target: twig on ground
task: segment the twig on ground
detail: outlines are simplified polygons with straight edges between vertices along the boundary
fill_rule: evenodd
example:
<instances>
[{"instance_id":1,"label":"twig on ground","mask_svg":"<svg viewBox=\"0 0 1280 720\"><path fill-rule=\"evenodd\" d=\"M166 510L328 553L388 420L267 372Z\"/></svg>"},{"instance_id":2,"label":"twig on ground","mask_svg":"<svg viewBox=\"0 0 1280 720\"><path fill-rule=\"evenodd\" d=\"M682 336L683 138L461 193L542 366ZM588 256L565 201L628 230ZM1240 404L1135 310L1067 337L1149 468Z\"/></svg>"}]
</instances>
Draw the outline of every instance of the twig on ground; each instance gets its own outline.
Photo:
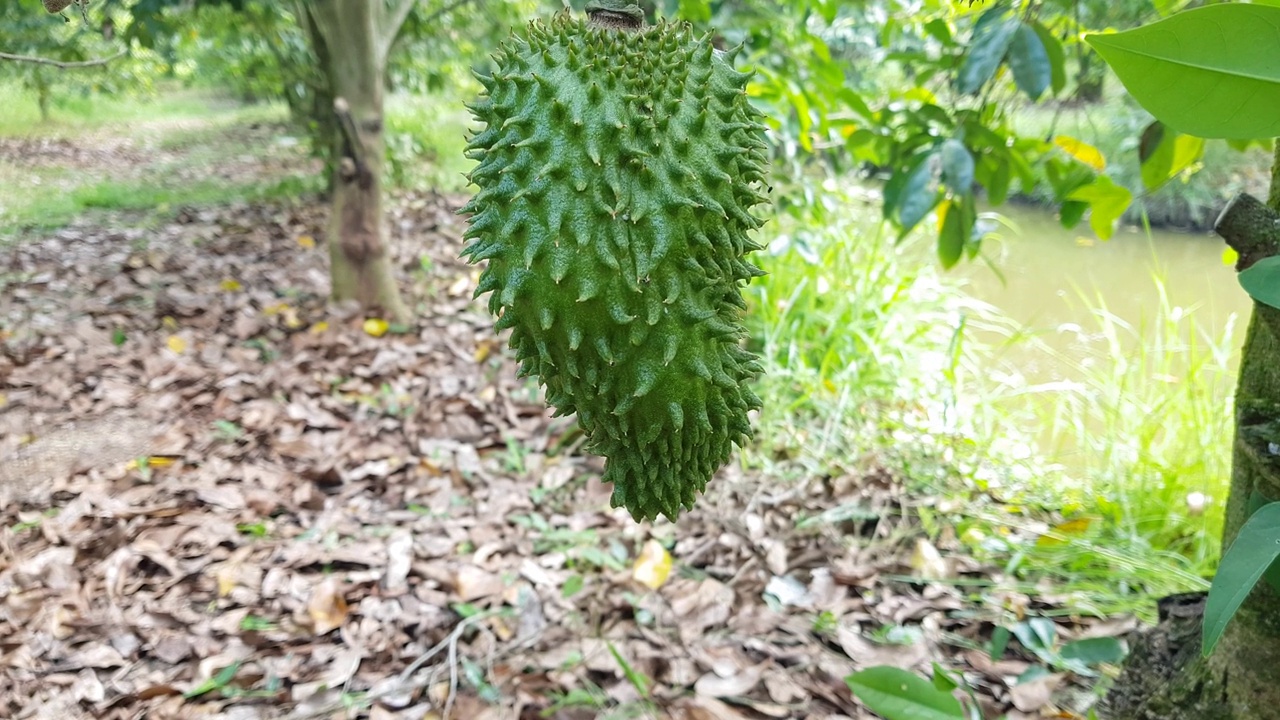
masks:
<instances>
[{"instance_id":1,"label":"twig on ground","mask_svg":"<svg viewBox=\"0 0 1280 720\"><path fill-rule=\"evenodd\" d=\"M414 680L413 676L435 657L446 650L450 676L450 689L444 707L443 717L448 720L456 695L459 682L458 664L458 643L468 630L475 627L488 633L494 641L490 646L488 662L491 667L495 654L496 638L481 622L500 614L502 610L490 610L462 619L445 638L417 658L399 674L397 681L388 687L366 694L365 699L371 703L381 698L420 688L430 684L436 673L432 673L424 680ZM344 707L339 701L303 714L292 716L293 720L310 720L315 718L326 717ZM535 634L503 649L503 654L513 652L528 645L536 638Z\"/></svg>"}]
</instances>

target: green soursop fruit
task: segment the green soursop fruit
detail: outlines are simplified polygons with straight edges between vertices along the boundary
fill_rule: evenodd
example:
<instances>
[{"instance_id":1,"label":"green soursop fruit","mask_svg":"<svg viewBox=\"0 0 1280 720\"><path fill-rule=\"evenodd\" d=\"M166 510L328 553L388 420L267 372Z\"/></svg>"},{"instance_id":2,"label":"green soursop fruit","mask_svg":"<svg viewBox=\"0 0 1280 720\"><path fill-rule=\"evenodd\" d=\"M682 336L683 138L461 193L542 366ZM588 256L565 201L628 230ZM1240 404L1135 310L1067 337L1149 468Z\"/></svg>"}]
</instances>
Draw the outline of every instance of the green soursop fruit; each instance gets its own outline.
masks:
<instances>
[{"instance_id":1,"label":"green soursop fruit","mask_svg":"<svg viewBox=\"0 0 1280 720\"><path fill-rule=\"evenodd\" d=\"M743 258L760 247L747 234L762 225L751 209L765 201L766 148L761 114L749 105L745 90L750 75L733 70L732 57L713 49L710 35L696 37L685 22L645 27L638 7L592 2L585 21L564 12L547 25L536 21L500 47L492 76L479 76L487 93L471 108L483 127L470 141L468 156L479 161L469 178L480 190L462 212L472 214L464 254L473 262L488 260L475 295L487 292L498 330L509 328L522 375L537 375L558 415L575 413L593 451L607 458L604 480L613 484L612 505L627 508L635 519L676 518L681 508L691 508L711 477L752 434L747 413L762 403L747 384L762 371L756 357L738 345L743 336L741 283L763 273Z\"/></svg>"}]
</instances>

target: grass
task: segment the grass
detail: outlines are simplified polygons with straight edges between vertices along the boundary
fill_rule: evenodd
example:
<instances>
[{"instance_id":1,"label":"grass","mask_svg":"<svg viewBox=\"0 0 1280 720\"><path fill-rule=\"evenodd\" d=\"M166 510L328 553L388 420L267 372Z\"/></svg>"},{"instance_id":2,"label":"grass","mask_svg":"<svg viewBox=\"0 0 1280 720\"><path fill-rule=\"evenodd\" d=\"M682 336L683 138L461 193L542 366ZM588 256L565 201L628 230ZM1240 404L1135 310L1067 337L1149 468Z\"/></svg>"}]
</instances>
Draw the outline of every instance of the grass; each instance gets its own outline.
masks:
<instances>
[{"instance_id":1,"label":"grass","mask_svg":"<svg viewBox=\"0 0 1280 720\"><path fill-rule=\"evenodd\" d=\"M807 465L825 462L851 448L866 447L867 432L875 434L886 416L927 409L919 403L925 398L949 398L954 362L952 347L964 311L972 304L956 284L943 278L928 260L927 238L912 238L899 245L877 223L866 220L877 212L868 202L840 194L832 185L823 201L829 204L812 217L778 218L768 248L754 259L770 274L747 288L753 349L763 355L766 372L759 385L765 404L760 420L762 442L773 457L799 458Z\"/></svg>"},{"instance_id":2,"label":"grass","mask_svg":"<svg viewBox=\"0 0 1280 720\"><path fill-rule=\"evenodd\" d=\"M454 94L427 96L401 94L391 95L386 102L387 128L386 136L392 159L388 168L389 180L395 185L406 187L415 186L445 191L460 191L467 185L465 175L475 163L464 156L466 144L464 129L471 124L471 116L463 105L464 98L474 94L464 90Z\"/></svg>"},{"instance_id":3,"label":"grass","mask_svg":"<svg viewBox=\"0 0 1280 720\"><path fill-rule=\"evenodd\" d=\"M769 250L756 260L771 274L749 287L751 339L767 370L757 389L766 403L746 462L783 482L887 463L918 491L942 495L947 511L928 512L921 525L938 538L950 527L966 552L1004 568L1008 586L1032 590L1045 577L1080 611L1131 612L1150 618L1154 597L1204 587L1216 563L1228 480L1234 340L1230 328L1220 337L1207 336L1191 310L1173 307L1167 297L1144 318L1128 321L1107 310L1105 297L1078 297L1081 336L1090 338L1090 354L1064 382L1034 385L1019 372L1019 362L1076 364L1033 333L966 295L960 278L937 271L929 237L894 243L872 221L876 210L830 185L824 206L807 217L777 219ZM973 590L997 603L990 580ZM1208 499L1198 508L1194 492Z\"/></svg>"},{"instance_id":4,"label":"grass","mask_svg":"<svg viewBox=\"0 0 1280 720\"><path fill-rule=\"evenodd\" d=\"M1058 507L1065 519L1057 539L1036 548L1044 563L1062 563L1081 581L1105 581L1113 569L1127 573L1124 584L1142 585L1155 595L1204 587L1219 557L1223 510L1229 487L1235 340L1232 323L1217 337L1208 335L1197 322L1195 311L1176 307L1169 302L1160 277L1151 278L1162 302L1137 323L1124 320L1110 311L1103 296L1080 296L1081 316L1090 318L1079 331L1093 349L1070 382L1032 386L1019 382L1016 371L1005 374L1005 385L990 392L984 404L995 411L995 426L987 432L1007 434L1038 427L1038 445L1048 457L1063 466L1027 481L1022 493L1027 502ZM1052 357L1059 352L1031 337L1020 339L1037 353ZM1126 561L1102 558L1099 549L1124 548Z\"/></svg>"},{"instance_id":5,"label":"grass","mask_svg":"<svg viewBox=\"0 0 1280 720\"><path fill-rule=\"evenodd\" d=\"M0 239L15 237L25 231L57 228L88 212L147 211L163 215L181 206L222 204L233 201L283 198L316 191L321 187L314 174L287 174L265 179L258 169L263 163L300 162L303 151L284 123L287 117L284 107L270 104L244 106L207 91L170 89L151 98L135 97L60 98L49 123L40 122L34 99L15 86L3 88L16 99L0 108L0 137L16 138L37 148L49 141L55 142L47 160L26 164L21 157L0 163ZM123 138L129 141L124 151L107 151L84 160L73 148L117 147ZM238 165L244 169L219 178L217 172ZM70 142L71 151L56 143ZM246 136L245 127L259 128Z\"/></svg>"}]
</instances>

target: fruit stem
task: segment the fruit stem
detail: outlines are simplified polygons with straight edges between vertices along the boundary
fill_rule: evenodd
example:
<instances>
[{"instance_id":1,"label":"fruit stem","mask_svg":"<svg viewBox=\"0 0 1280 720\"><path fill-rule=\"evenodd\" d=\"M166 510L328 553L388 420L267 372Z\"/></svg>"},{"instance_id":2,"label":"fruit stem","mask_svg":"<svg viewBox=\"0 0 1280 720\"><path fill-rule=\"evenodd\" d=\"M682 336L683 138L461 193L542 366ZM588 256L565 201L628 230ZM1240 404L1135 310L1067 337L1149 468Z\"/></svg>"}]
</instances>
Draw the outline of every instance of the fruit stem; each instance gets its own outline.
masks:
<instances>
[{"instance_id":1,"label":"fruit stem","mask_svg":"<svg viewBox=\"0 0 1280 720\"><path fill-rule=\"evenodd\" d=\"M645 24L644 12L639 6L628 0L591 0L585 7L591 26L607 29L632 31L641 29Z\"/></svg>"}]
</instances>

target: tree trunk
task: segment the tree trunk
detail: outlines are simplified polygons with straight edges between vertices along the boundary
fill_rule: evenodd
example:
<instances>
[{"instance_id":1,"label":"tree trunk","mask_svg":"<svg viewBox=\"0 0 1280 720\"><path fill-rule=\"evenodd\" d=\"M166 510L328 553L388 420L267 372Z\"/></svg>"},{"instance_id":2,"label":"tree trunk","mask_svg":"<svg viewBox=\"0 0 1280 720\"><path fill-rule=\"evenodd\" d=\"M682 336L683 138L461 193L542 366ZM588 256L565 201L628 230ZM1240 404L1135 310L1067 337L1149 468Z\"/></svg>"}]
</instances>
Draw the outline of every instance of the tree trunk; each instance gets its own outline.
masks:
<instances>
[{"instance_id":1,"label":"tree trunk","mask_svg":"<svg viewBox=\"0 0 1280 720\"><path fill-rule=\"evenodd\" d=\"M1159 649L1170 645L1171 630L1166 623L1142 637L1104 707L1104 720L1270 720L1280 716L1280 593L1265 581L1254 589L1229 625L1210 659L1200 658L1200 618L1194 622L1194 652L1161 653ZM1280 419L1280 311L1256 302L1244 345L1235 401L1236 429L1234 437L1232 479L1224 527L1223 548L1228 548L1251 513L1260 505L1280 499L1280 466L1269 438ZM1237 270L1243 270L1263 258L1280 254L1280 143L1277 144L1269 201L1266 205L1245 195L1237 198L1224 211L1215 228L1239 255ZM1163 671L1168 682L1152 682ZM1160 668L1173 664L1176 670Z\"/></svg>"},{"instance_id":2,"label":"tree trunk","mask_svg":"<svg viewBox=\"0 0 1280 720\"><path fill-rule=\"evenodd\" d=\"M51 91L43 68L37 66L33 70L39 111L42 123L47 123L50 119L50 111Z\"/></svg>"},{"instance_id":3,"label":"tree trunk","mask_svg":"<svg viewBox=\"0 0 1280 720\"><path fill-rule=\"evenodd\" d=\"M384 3L365 0L315 0L299 3L304 27L309 29L316 56L327 60L325 69L334 98L334 110L338 118L335 134L335 170L328 242L331 264L332 294L336 301L355 300L367 308L379 308L396 321L407 321L410 314L400 296L386 242L382 203L382 176L385 150L383 108L387 48L400 26L389 15Z\"/></svg>"}]
</instances>

